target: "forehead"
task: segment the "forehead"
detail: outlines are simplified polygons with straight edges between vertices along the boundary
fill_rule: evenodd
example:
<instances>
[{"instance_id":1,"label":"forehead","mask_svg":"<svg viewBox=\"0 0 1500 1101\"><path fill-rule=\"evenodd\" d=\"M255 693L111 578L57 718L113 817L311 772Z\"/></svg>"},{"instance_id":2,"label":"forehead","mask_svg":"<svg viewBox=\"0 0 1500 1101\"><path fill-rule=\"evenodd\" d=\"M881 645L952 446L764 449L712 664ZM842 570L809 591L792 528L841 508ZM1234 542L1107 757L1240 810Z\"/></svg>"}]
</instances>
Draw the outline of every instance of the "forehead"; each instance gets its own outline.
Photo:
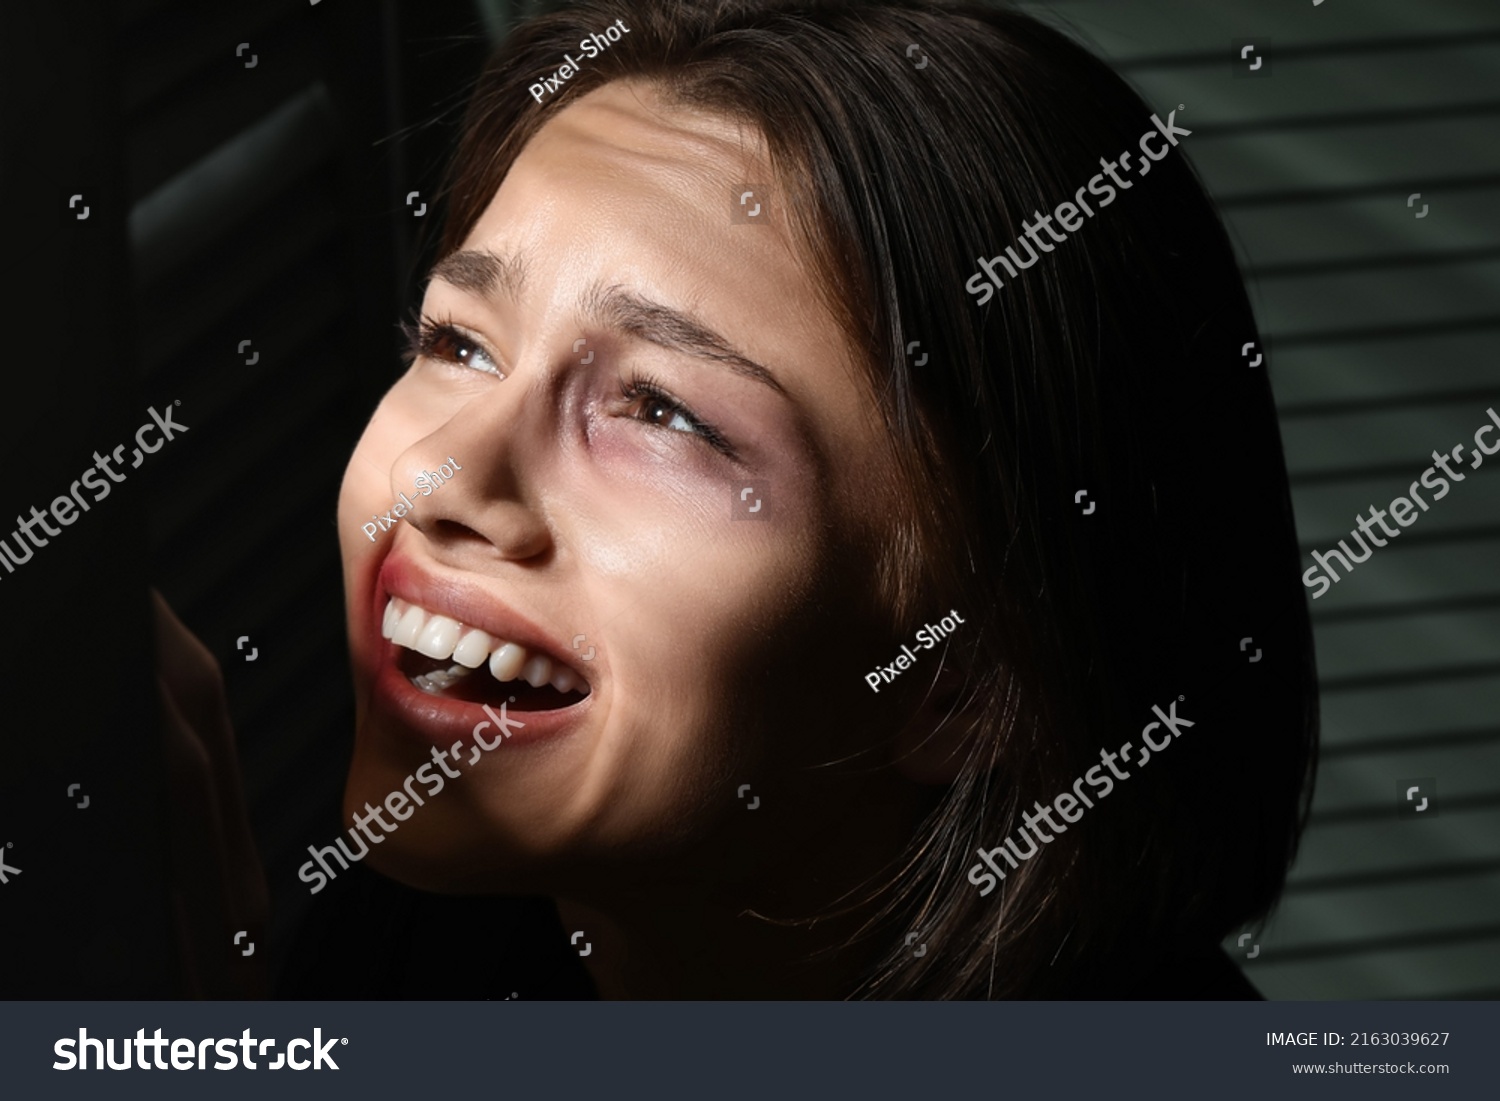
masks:
<instances>
[{"instance_id":1,"label":"forehead","mask_svg":"<svg viewBox=\"0 0 1500 1101\"><path fill-rule=\"evenodd\" d=\"M509 174L602 201L614 192L616 199L654 207L702 230L734 224L744 229L772 228L774 232L755 236L780 238L787 223L769 205L757 225L733 221L731 200L743 193L734 189L749 184L767 188L772 173L763 136L754 127L711 112L669 103L654 85L634 80L613 82L591 92L550 117L526 145ZM767 244L762 240L749 240L749 246Z\"/></svg>"},{"instance_id":2,"label":"forehead","mask_svg":"<svg viewBox=\"0 0 1500 1101\"><path fill-rule=\"evenodd\" d=\"M670 101L656 85L642 80L622 80L603 85L551 116L526 148L532 159L553 157L607 160L656 175L692 194L702 184L718 184L770 172L765 139L755 126L715 112Z\"/></svg>"},{"instance_id":3,"label":"forehead","mask_svg":"<svg viewBox=\"0 0 1500 1101\"><path fill-rule=\"evenodd\" d=\"M594 258L616 263L635 255L655 268L659 278L679 268L702 280L744 272L744 264L768 277L758 280L766 288L809 280L799 250L792 246L784 211L765 194L754 223L738 215L753 209L756 197L739 206L744 191L782 190L770 185L771 170L759 132L714 114L667 104L650 84L633 81L611 83L586 95L551 117L527 143L466 242L466 247L498 237L518 253L523 245L572 238L585 246L566 257L553 254L550 259L578 266Z\"/></svg>"},{"instance_id":4,"label":"forehead","mask_svg":"<svg viewBox=\"0 0 1500 1101\"><path fill-rule=\"evenodd\" d=\"M576 314L583 291L590 283L626 287L705 319L732 343L772 369L793 396L816 405L834 435L867 434L874 414L865 371L857 363L853 346L824 301L819 277L792 229L782 197L789 193L772 169L762 134L754 127L716 113L670 103L647 81L616 81L590 92L549 119L528 142L461 248L489 250L518 260L526 285L542 297L528 297L528 306Z\"/></svg>"}]
</instances>

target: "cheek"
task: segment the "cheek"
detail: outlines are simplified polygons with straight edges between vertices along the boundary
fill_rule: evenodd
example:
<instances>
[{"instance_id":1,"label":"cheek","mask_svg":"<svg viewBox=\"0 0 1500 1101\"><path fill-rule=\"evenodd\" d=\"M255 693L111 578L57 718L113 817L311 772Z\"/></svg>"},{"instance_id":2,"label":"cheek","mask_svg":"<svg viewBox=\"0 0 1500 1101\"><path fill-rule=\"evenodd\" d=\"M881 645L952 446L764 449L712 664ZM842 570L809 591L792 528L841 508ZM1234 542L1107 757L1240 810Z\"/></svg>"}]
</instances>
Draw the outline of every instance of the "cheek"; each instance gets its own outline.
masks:
<instances>
[{"instance_id":1,"label":"cheek","mask_svg":"<svg viewBox=\"0 0 1500 1101\"><path fill-rule=\"evenodd\" d=\"M611 550L616 565L629 559L634 567L609 579L611 620L605 631L618 702L640 748L636 761L662 768L680 782L693 773L740 767L761 756L777 717L803 712L817 688L816 655L835 628L832 609L818 610L817 594L826 572L827 550L796 529L729 533L686 523L671 533L657 528L627 556L617 540ZM729 527L727 504L721 526Z\"/></svg>"},{"instance_id":2,"label":"cheek","mask_svg":"<svg viewBox=\"0 0 1500 1101\"><path fill-rule=\"evenodd\" d=\"M867 770L875 759L861 754L886 735L889 717L874 710L863 677L862 657L849 636L861 630L861 610L835 590L837 572L853 562L822 545L782 542L777 549L701 546L658 587L641 581L642 611L618 619L607 636L614 680L610 731L600 742L605 748L599 834L604 838L686 842L716 831L728 808L739 810L734 794L741 783L751 782L798 821L816 816L839 791L840 764L856 759Z\"/></svg>"},{"instance_id":3,"label":"cheek","mask_svg":"<svg viewBox=\"0 0 1500 1101\"><path fill-rule=\"evenodd\" d=\"M888 635L887 617L873 589L876 548L859 538L826 498L802 513L793 513L798 494L779 495L780 512L767 522L733 522L726 516L658 538L665 551L646 569L617 579L641 611L620 616L616 629L625 636L622 654L644 656L623 685L635 701L692 700L698 725L736 738L767 743L783 762L818 760L866 743L890 716L866 713L876 701L865 680L872 639Z\"/></svg>"},{"instance_id":4,"label":"cheek","mask_svg":"<svg viewBox=\"0 0 1500 1101\"><path fill-rule=\"evenodd\" d=\"M633 709L654 708L660 715L669 698L682 723L658 724L658 731L676 730L684 739L693 728L739 726L793 696L807 696L825 679L818 666L839 632L847 629L850 611L840 598L827 602L840 569L860 569L850 554L838 551L832 501L817 480L781 478L775 511L764 520L733 520L736 479L687 476L665 467L626 491L617 484L577 486L570 518L572 547L597 593L588 603L607 646L620 693Z\"/></svg>"}]
</instances>

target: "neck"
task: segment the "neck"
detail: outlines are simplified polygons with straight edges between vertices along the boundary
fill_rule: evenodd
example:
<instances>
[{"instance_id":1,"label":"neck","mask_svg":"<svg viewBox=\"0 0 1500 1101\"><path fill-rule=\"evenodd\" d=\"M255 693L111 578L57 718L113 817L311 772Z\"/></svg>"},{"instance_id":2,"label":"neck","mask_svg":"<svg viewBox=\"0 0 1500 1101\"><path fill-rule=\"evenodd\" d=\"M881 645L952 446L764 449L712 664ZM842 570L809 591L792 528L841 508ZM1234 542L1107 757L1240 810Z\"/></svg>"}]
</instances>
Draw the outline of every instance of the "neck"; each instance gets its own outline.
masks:
<instances>
[{"instance_id":1,"label":"neck","mask_svg":"<svg viewBox=\"0 0 1500 1101\"><path fill-rule=\"evenodd\" d=\"M875 913L871 887L890 875L892 864L910 837L923 805L914 799L897 814L846 819L843 829L830 830L816 850L805 846L802 858L780 867L775 889L738 880L714 885L709 875L693 876L690 882L631 889L617 881L614 890L588 897L558 897L558 912L568 936L581 931L576 948L592 945L584 960L603 999L842 999L850 996L865 969L888 948L889 929L855 937Z\"/></svg>"}]
</instances>

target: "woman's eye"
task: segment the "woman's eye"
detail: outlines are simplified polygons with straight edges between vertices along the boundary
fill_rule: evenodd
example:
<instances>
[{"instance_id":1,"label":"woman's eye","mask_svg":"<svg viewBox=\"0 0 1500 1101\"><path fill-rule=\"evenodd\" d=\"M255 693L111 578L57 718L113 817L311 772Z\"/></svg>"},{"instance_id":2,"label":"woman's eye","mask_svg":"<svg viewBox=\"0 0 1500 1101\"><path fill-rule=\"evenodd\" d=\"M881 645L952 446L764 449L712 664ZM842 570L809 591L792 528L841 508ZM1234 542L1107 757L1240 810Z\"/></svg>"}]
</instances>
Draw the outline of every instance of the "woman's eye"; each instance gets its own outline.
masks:
<instances>
[{"instance_id":1,"label":"woman's eye","mask_svg":"<svg viewBox=\"0 0 1500 1101\"><path fill-rule=\"evenodd\" d=\"M735 449L714 426L701 419L650 379L637 378L622 383L622 396L626 403L629 416L653 426L698 437L716 450L732 458L736 456Z\"/></svg>"},{"instance_id":2,"label":"woman's eye","mask_svg":"<svg viewBox=\"0 0 1500 1101\"><path fill-rule=\"evenodd\" d=\"M701 435L698 425L688 418L681 408L672 403L656 397L648 397L641 400L641 419L665 428Z\"/></svg>"},{"instance_id":3,"label":"woman's eye","mask_svg":"<svg viewBox=\"0 0 1500 1101\"><path fill-rule=\"evenodd\" d=\"M419 355L445 362L468 367L504 378L503 373L492 358L479 343L451 325L423 320L415 349Z\"/></svg>"}]
</instances>

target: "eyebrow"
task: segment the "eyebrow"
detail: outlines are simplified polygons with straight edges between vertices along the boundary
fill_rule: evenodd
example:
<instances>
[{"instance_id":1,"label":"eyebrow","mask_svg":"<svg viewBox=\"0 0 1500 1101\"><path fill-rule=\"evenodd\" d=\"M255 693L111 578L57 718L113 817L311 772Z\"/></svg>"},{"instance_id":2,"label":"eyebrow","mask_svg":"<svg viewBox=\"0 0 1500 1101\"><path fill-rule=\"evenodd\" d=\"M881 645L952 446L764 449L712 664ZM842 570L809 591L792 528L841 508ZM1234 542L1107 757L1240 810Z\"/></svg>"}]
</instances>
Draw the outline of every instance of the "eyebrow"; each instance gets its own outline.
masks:
<instances>
[{"instance_id":1,"label":"eyebrow","mask_svg":"<svg viewBox=\"0 0 1500 1101\"><path fill-rule=\"evenodd\" d=\"M783 396L789 395L769 369L738 352L729 341L689 314L654 301L618 285L608 286L594 283L584 295L584 314L598 324L663 348L720 363L742 376L761 383Z\"/></svg>"},{"instance_id":2,"label":"eyebrow","mask_svg":"<svg viewBox=\"0 0 1500 1101\"><path fill-rule=\"evenodd\" d=\"M720 363L738 374L758 382L787 397L787 392L770 370L739 352L728 340L686 312L664 305L618 285L606 286L597 283L590 286L583 298L583 313L595 323L669 350ZM506 297L517 300L527 280L528 266L524 257L500 254L489 250L459 250L435 264L428 278L442 281L455 288L483 298Z\"/></svg>"},{"instance_id":3,"label":"eyebrow","mask_svg":"<svg viewBox=\"0 0 1500 1101\"><path fill-rule=\"evenodd\" d=\"M440 280L458 289L486 298L502 295L512 298L518 297L527 279L527 263L522 257L498 254L488 250L461 250L450 254L433 267L429 278Z\"/></svg>"}]
</instances>

